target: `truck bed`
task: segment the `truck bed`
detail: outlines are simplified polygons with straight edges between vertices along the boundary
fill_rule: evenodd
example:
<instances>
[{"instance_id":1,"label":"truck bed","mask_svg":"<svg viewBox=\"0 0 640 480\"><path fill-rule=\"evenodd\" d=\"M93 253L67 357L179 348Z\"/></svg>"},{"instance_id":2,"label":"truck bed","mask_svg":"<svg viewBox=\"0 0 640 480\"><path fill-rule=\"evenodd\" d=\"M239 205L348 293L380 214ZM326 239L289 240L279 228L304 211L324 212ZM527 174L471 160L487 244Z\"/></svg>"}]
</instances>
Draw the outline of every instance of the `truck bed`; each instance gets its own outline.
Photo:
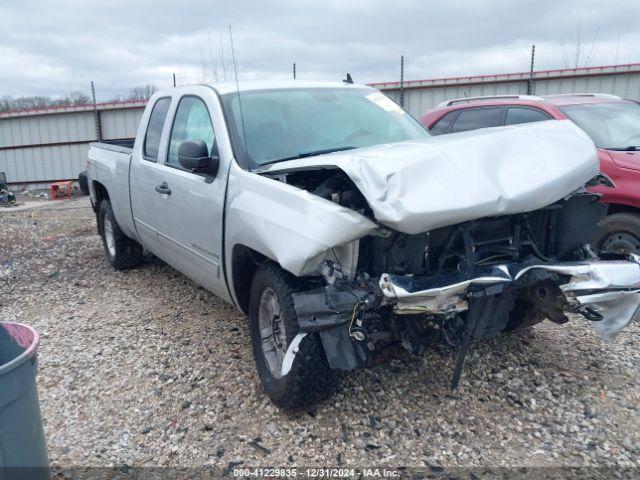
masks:
<instances>
[{"instance_id":1,"label":"truck bed","mask_svg":"<svg viewBox=\"0 0 640 480\"><path fill-rule=\"evenodd\" d=\"M129 139L109 140L104 140L100 142L93 142L89 145L94 147L124 153L131 153L135 142L135 138L127 138Z\"/></svg>"},{"instance_id":2,"label":"truck bed","mask_svg":"<svg viewBox=\"0 0 640 480\"><path fill-rule=\"evenodd\" d=\"M136 234L131 215L131 205L129 199L129 173L130 163L133 151L133 139L97 142L90 143L87 166L88 185L91 192L94 187L93 182L99 183L104 191L100 195L108 195L111 206L121 228L125 234L135 239ZM98 203L95 203L94 207L98 208Z\"/></svg>"}]
</instances>

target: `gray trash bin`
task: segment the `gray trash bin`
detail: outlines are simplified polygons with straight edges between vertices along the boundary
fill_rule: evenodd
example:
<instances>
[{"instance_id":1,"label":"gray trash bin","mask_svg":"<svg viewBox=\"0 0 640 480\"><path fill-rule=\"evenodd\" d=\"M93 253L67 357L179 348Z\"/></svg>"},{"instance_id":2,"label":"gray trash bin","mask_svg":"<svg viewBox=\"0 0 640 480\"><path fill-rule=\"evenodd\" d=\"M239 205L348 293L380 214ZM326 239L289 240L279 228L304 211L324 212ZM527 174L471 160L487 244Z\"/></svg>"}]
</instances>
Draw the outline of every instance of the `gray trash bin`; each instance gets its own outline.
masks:
<instances>
[{"instance_id":1,"label":"gray trash bin","mask_svg":"<svg viewBox=\"0 0 640 480\"><path fill-rule=\"evenodd\" d=\"M42 479L49 478L47 453L36 385L37 362L36 358L39 336L32 327L16 323L0 322L0 480L19 478Z\"/></svg>"}]
</instances>

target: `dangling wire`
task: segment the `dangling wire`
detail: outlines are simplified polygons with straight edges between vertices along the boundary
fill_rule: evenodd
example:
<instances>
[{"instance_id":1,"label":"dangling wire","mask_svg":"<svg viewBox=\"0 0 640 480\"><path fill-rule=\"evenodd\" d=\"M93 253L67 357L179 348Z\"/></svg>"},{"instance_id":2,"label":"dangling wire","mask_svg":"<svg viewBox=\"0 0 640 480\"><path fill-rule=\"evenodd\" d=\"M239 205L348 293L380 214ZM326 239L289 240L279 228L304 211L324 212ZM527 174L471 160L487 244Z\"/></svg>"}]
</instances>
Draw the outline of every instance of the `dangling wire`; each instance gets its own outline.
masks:
<instances>
[{"instance_id":1,"label":"dangling wire","mask_svg":"<svg viewBox=\"0 0 640 480\"><path fill-rule=\"evenodd\" d=\"M354 307L349 325L348 332L350 337L358 341L363 341L366 337L363 327L366 311L366 302L359 301ZM357 330L358 331L354 331L353 326L354 321L356 322Z\"/></svg>"}]
</instances>

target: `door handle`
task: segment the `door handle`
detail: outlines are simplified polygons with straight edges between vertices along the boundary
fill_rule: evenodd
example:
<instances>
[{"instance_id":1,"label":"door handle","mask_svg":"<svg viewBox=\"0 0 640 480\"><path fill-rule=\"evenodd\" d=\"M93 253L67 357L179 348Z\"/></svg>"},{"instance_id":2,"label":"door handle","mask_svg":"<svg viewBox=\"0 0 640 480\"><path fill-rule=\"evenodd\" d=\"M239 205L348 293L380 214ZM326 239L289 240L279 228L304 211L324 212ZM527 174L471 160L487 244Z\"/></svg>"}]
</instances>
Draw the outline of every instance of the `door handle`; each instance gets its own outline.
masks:
<instances>
[{"instance_id":1,"label":"door handle","mask_svg":"<svg viewBox=\"0 0 640 480\"><path fill-rule=\"evenodd\" d=\"M171 190L166 182L163 182L155 187L155 191L161 194L167 195L171 195Z\"/></svg>"}]
</instances>

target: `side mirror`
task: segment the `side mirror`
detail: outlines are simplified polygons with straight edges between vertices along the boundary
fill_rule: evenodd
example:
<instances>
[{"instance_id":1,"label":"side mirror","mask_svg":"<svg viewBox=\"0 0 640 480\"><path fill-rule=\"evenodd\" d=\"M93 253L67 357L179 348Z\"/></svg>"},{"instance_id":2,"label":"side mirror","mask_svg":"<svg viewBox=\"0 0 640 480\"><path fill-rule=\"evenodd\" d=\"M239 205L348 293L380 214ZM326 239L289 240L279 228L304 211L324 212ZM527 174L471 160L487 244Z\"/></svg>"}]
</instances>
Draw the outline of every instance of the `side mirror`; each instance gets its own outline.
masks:
<instances>
[{"instance_id":1,"label":"side mirror","mask_svg":"<svg viewBox=\"0 0 640 480\"><path fill-rule=\"evenodd\" d=\"M208 176L215 177L219 167L219 156L209 156L208 148L205 142L201 140L188 140L181 143L178 150L178 159L181 166L186 169L194 173L204 174Z\"/></svg>"}]
</instances>

